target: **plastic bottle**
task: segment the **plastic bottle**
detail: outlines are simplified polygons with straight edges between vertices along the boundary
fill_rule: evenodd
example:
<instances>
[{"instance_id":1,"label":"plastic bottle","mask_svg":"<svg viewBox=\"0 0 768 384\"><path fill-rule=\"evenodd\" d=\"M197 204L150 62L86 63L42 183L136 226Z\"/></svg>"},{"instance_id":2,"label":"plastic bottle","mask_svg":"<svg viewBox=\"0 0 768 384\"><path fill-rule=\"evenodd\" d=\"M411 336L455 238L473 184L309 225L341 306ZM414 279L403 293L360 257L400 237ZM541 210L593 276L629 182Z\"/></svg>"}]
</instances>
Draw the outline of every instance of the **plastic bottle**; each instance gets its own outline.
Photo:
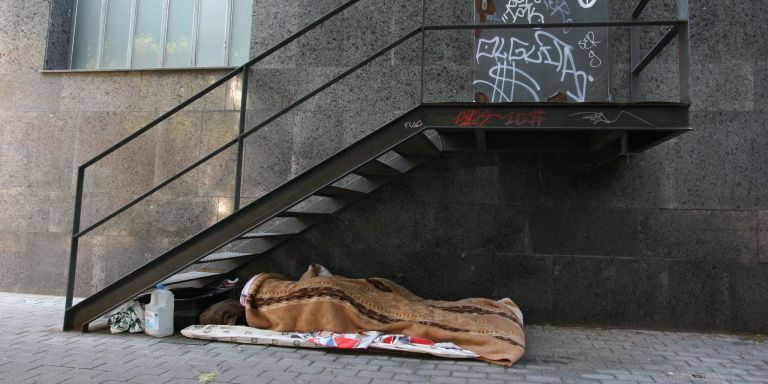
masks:
<instances>
[{"instance_id":1,"label":"plastic bottle","mask_svg":"<svg viewBox=\"0 0 768 384\"><path fill-rule=\"evenodd\" d=\"M172 335L174 331L173 319L174 315L174 298L173 294L170 290L166 289L164 285L159 284L155 287L158 288L151 293L151 302L145 306L145 316L144 327L145 333L157 337L163 337Z\"/></svg>"}]
</instances>

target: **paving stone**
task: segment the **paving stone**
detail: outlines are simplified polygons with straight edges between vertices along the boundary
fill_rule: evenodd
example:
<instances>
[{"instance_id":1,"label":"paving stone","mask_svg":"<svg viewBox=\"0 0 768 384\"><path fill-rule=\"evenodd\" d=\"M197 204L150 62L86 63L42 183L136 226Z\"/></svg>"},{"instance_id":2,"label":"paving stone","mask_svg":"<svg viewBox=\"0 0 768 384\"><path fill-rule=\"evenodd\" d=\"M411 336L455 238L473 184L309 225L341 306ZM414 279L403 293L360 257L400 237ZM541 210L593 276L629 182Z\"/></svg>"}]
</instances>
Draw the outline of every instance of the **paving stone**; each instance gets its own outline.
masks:
<instances>
[{"instance_id":1,"label":"paving stone","mask_svg":"<svg viewBox=\"0 0 768 384\"><path fill-rule=\"evenodd\" d=\"M362 377L374 379L388 379L393 378L394 374L390 372L372 371L361 371L358 373L358 377Z\"/></svg>"},{"instance_id":2,"label":"paving stone","mask_svg":"<svg viewBox=\"0 0 768 384\"><path fill-rule=\"evenodd\" d=\"M527 326L528 349L523 359L510 369L477 361L447 360L428 357L367 353L359 355L349 353L216 343L202 343L177 336L165 339L156 339L142 335L114 335L96 332L89 334L56 331L60 321L63 298L0 293L0 383L78 383L82 384L95 383L196 383L200 372L220 371L220 375L213 383L244 383L267 384L288 382L305 383L418 383L422 382L476 384L521 383L605 384L650 383L768 383L768 370L764 368L768 357L768 345L759 338L739 336L647 331Z\"/></svg>"},{"instance_id":3,"label":"paving stone","mask_svg":"<svg viewBox=\"0 0 768 384\"><path fill-rule=\"evenodd\" d=\"M562 379L558 377L538 376L526 376L526 378L529 382L536 383L562 383Z\"/></svg>"},{"instance_id":4,"label":"paving stone","mask_svg":"<svg viewBox=\"0 0 768 384\"><path fill-rule=\"evenodd\" d=\"M243 376L239 376L235 378L230 382L240 384L267 384L273 382L273 377L262 377L255 375L245 375Z\"/></svg>"},{"instance_id":5,"label":"paving stone","mask_svg":"<svg viewBox=\"0 0 768 384\"><path fill-rule=\"evenodd\" d=\"M396 374L393 378L393 380L397 380L409 382L419 382L419 383L428 381L429 377L425 376L410 374Z\"/></svg>"},{"instance_id":6,"label":"paving stone","mask_svg":"<svg viewBox=\"0 0 768 384\"><path fill-rule=\"evenodd\" d=\"M359 371L351 369L344 369L326 368L321 374L325 376L340 377L356 377Z\"/></svg>"},{"instance_id":7,"label":"paving stone","mask_svg":"<svg viewBox=\"0 0 768 384\"><path fill-rule=\"evenodd\" d=\"M633 381L615 380L607 380L602 382L604 383L602 384L639 384L639 382L637 381Z\"/></svg>"},{"instance_id":8,"label":"paving stone","mask_svg":"<svg viewBox=\"0 0 768 384\"><path fill-rule=\"evenodd\" d=\"M451 384L466 384L468 379L462 378L450 377L434 376L430 379L430 383Z\"/></svg>"},{"instance_id":9,"label":"paving stone","mask_svg":"<svg viewBox=\"0 0 768 384\"><path fill-rule=\"evenodd\" d=\"M334 381L334 377L317 375L311 374L301 374L295 378L296 382L303 383L330 383Z\"/></svg>"},{"instance_id":10,"label":"paving stone","mask_svg":"<svg viewBox=\"0 0 768 384\"><path fill-rule=\"evenodd\" d=\"M172 379L169 377L162 378L157 375L140 374L128 380L132 383L141 384L166 383ZM179 379L177 376L177 381L187 379L183 377Z\"/></svg>"},{"instance_id":11,"label":"paving stone","mask_svg":"<svg viewBox=\"0 0 768 384\"><path fill-rule=\"evenodd\" d=\"M655 381L651 376L647 375L638 375L634 374L626 375L620 374L622 375L616 375L616 379L621 380L628 381L649 382L653 382Z\"/></svg>"},{"instance_id":12,"label":"paving stone","mask_svg":"<svg viewBox=\"0 0 768 384\"><path fill-rule=\"evenodd\" d=\"M357 377L351 378L353 377L337 376L333 378L333 383L336 384L363 384L370 383L371 379Z\"/></svg>"},{"instance_id":13,"label":"paving stone","mask_svg":"<svg viewBox=\"0 0 768 384\"><path fill-rule=\"evenodd\" d=\"M502 384L505 382L500 380L483 379L470 379L468 384Z\"/></svg>"},{"instance_id":14,"label":"paving stone","mask_svg":"<svg viewBox=\"0 0 768 384\"><path fill-rule=\"evenodd\" d=\"M418 369L417 371L416 369L416 374L428 376L450 376L451 372L450 370L444 370L446 369L441 370L435 369Z\"/></svg>"},{"instance_id":15,"label":"paving stone","mask_svg":"<svg viewBox=\"0 0 768 384\"><path fill-rule=\"evenodd\" d=\"M487 378L487 374L485 373L476 372L462 371L454 371L450 374L455 377L473 378L482 379Z\"/></svg>"}]
</instances>

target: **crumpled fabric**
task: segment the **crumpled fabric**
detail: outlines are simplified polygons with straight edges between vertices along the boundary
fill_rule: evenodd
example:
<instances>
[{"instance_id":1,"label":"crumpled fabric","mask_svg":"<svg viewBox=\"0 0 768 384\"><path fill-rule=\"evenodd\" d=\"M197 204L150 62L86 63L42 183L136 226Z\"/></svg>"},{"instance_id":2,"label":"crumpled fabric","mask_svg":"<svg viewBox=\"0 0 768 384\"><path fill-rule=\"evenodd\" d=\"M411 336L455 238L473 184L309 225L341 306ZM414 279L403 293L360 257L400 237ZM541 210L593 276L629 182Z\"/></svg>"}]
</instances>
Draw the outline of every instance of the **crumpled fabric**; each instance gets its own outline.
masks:
<instances>
[{"instance_id":1,"label":"crumpled fabric","mask_svg":"<svg viewBox=\"0 0 768 384\"><path fill-rule=\"evenodd\" d=\"M346 333L340 333L324 331L315 332L306 334L306 340L320 346L331 348L346 349L367 349L376 338L381 335L381 332L370 331L368 332Z\"/></svg>"},{"instance_id":2,"label":"crumpled fabric","mask_svg":"<svg viewBox=\"0 0 768 384\"><path fill-rule=\"evenodd\" d=\"M297 281L292 281L280 275L267 273L258 274L250 283L246 296L246 320L250 327L283 332L314 332L320 330L349 333L364 331L376 331L385 334L403 335L440 342L449 342L480 355L479 359L501 365L510 366L523 356L525 345L522 313L511 299L494 300L481 298L472 298L453 301L441 301L424 299L391 281L381 278L353 279L340 276L320 276L320 266L310 266L305 274Z\"/></svg>"},{"instance_id":3,"label":"crumpled fabric","mask_svg":"<svg viewBox=\"0 0 768 384\"><path fill-rule=\"evenodd\" d=\"M141 305L137 301L133 300L122 305L112 312L109 318L110 331L113 333L119 333L127 331L131 333L139 333L144 331L143 323L144 311Z\"/></svg>"}]
</instances>

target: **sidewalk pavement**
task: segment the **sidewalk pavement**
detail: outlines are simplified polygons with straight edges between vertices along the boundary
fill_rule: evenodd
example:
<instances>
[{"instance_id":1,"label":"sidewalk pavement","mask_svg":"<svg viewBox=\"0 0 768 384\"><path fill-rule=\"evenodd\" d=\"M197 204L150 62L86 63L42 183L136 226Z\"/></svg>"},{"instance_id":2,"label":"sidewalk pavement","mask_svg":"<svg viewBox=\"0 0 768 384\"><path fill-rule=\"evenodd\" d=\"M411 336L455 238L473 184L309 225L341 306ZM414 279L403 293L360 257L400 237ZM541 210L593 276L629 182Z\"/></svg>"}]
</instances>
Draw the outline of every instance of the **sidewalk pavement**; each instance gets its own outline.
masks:
<instances>
[{"instance_id":1,"label":"sidewalk pavement","mask_svg":"<svg viewBox=\"0 0 768 384\"><path fill-rule=\"evenodd\" d=\"M512 368L504 368L477 361L463 361L366 352L358 354L345 352L234 344L187 339L180 336L158 339L143 335L60 332L64 298L56 297L0 293L0 383L111 383L303 383L418 383L422 382L468 384L503 383L592 383L615 384L642 383L768 383L768 341L759 337L647 331L529 326L526 330L528 348L525 357Z\"/></svg>"}]
</instances>

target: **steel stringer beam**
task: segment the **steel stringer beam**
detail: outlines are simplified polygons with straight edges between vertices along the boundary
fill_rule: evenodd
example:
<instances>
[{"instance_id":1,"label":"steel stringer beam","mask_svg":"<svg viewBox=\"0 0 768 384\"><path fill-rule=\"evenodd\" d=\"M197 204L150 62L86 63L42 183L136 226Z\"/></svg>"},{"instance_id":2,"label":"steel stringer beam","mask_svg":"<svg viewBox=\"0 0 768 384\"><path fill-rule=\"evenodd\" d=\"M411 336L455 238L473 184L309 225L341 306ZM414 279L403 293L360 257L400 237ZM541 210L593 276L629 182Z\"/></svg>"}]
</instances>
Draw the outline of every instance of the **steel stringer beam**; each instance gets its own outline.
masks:
<instances>
[{"instance_id":1,"label":"steel stringer beam","mask_svg":"<svg viewBox=\"0 0 768 384\"><path fill-rule=\"evenodd\" d=\"M420 107L416 107L388 124L306 171L224 219L195 235L189 239L96 293L71 307L65 313L64 330L79 329L86 332L88 324L103 314L208 255L248 231L284 211L364 164L378 157L395 146L422 132L426 127L413 128L405 123L420 120Z\"/></svg>"}]
</instances>

